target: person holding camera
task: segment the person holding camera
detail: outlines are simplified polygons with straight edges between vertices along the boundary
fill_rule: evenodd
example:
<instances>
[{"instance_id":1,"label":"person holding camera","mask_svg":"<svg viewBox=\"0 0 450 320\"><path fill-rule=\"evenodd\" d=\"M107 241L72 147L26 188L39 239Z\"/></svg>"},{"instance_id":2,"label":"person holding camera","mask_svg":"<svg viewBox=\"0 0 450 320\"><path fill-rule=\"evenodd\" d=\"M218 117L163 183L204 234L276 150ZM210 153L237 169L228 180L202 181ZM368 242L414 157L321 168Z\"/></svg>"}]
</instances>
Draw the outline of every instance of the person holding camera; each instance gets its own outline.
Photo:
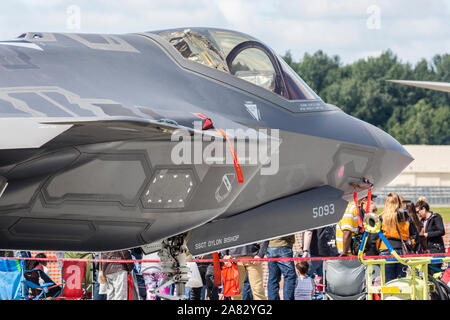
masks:
<instances>
[{"instance_id":1,"label":"person holding camera","mask_svg":"<svg viewBox=\"0 0 450 320\"><path fill-rule=\"evenodd\" d=\"M381 215L381 229L384 235L388 240L393 249L400 254L408 254L413 253L414 241L413 237L414 233L414 226L408 222L405 211L402 207L402 202L399 196L394 193L389 193L386 199L384 209ZM397 278L406 276L405 267L399 263L390 263L385 265L385 281L387 282ZM379 239L377 244L381 255L391 255L391 253L383 241ZM405 252L405 248L409 248L409 252Z\"/></svg>"},{"instance_id":2,"label":"person holding camera","mask_svg":"<svg viewBox=\"0 0 450 320\"><path fill-rule=\"evenodd\" d=\"M357 255L362 238L363 233L362 230L362 223L367 209L370 213L377 213L377 207L373 200L369 203L371 207L367 208L368 201L367 196L358 201L358 208L354 201L349 203L343 216L336 226L336 246L340 256ZM369 235L365 250L365 255L378 255L376 244L377 239L376 235L369 234ZM377 195L372 195L371 200L375 199Z\"/></svg>"},{"instance_id":3,"label":"person holding camera","mask_svg":"<svg viewBox=\"0 0 450 320\"><path fill-rule=\"evenodd\" d=\"M402 207L406 216L407 221L413 226L414 232L412 235L414 238L415 245L413 249L415 253L421 254L425 252L427 247L426 240L424 236L419 233L423 228L423 223L419 219L418 214L417 216L415 205L409 200L404 199L400 194L399 197L402 202Z\"/></svg>"}]
</instances>

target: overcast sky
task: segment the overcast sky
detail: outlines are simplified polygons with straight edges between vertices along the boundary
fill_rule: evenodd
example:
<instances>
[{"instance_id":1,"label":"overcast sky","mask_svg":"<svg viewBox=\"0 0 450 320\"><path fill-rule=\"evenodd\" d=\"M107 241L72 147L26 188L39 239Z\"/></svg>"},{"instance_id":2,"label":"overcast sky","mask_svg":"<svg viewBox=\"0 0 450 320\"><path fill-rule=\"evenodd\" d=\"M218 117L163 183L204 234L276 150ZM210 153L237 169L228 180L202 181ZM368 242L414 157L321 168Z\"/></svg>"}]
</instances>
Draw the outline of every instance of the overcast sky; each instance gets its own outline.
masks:
<instances>
[{"instance_id":1,"label":"overcast sky","mask_svg":"<svg viewBox=\"0 0 450 320\"><path fill-rule=\"evenodd\" d=\"M274 49L278 54L284 54L289 48L297 61L306 52L313 53L320 49L331 55L338 54L345 63L353 62L357 59L376 55L389 48L404 62L408 61L414 64L422 58L430 59L436 54L450 53L450 0L270 0L128 0L124 1L106 0L9 0L1 6L0 16L0 40L8 40L28 31L56 32L105 33L123 33L147 31L176 27L195 26L216 27L240 31L254 36Z\"/></svg>"}]
</instances>

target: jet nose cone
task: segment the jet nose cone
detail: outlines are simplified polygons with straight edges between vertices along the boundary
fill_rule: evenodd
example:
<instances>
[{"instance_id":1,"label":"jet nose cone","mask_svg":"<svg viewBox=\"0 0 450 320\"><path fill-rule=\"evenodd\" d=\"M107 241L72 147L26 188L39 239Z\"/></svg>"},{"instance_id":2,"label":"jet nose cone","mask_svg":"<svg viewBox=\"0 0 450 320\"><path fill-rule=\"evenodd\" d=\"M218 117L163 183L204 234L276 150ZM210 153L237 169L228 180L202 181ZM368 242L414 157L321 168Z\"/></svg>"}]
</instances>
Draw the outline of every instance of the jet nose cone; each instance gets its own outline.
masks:
<instances>
[{"instance_id":1,"label":"jet nose cone","mask_svg":"<svg viewBox=\"0 0 450 320\"><path fill-rule=\"evenodd\" d=\"M380 151L378 160L379 166L376 170L380 172L378 181L376 181L376 185L383 186L389 183L405 169L414 159L411 155L397 140L387 133L380 129L372 125L367 123L366 126L369 132L377 143Z\"/></svg>"},{"instance_id":2,"label":"jet nose cone","mask_svg":"<svg viewBox=\"0 0 450 320\"><path fill-rule=\"evenodd\" d=\"M367 123L366 126L369 131L378 144L380 148L397 152L412 160L414 160L413 158L405 148L394 138L390 135L384 131L372 125Z\"/></svg>"}]
</instances>

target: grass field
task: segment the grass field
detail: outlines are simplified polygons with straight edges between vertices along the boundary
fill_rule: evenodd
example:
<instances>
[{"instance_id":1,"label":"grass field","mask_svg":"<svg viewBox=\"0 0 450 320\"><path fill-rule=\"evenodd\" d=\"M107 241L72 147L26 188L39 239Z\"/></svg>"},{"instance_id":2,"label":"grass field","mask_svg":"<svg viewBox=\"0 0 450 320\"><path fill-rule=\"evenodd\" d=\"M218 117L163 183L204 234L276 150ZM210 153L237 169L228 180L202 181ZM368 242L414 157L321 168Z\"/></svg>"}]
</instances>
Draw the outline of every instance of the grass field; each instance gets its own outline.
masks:
<instances>
[{"instance_id":1,"label":"grass field","mask_svg":"<svg viewBox=\"0 0 450 320\"><path fill-rule=\"evenodd\" d=\"M433 211L439 213L442 217L444 222L450 222L450 208L448 207L433 207L435 208L430 208L432 212Z\"/></svg>"}]
</instances>

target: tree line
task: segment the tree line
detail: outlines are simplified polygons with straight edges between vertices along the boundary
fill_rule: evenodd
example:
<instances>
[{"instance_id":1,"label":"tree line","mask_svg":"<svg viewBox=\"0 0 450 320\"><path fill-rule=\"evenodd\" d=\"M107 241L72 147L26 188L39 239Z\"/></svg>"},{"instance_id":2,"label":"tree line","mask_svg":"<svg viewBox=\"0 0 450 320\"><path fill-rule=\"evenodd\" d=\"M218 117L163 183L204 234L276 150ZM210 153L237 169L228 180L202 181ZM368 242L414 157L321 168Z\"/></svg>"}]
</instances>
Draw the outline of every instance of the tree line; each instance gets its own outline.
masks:
<instances>
[{"instance_id":1,"label":"tree line","mask_svg":"<svg viewBox=\"0 0 450 320\"><path fill-rule=\"evenodd\" d=\"M408 80L450 82L450 54L436 55L429 61L423 59L414 65L402 62L391 50L384 51L380 56L361 59L349 64L343 64L338 55L330 56L320 50L311 55L307 53L298 61L293 60L291 52L287 51L283 58L325 102L338 106L345 112L380 128L387 132L403 144L420 144L443 145L450 144L450 94L443 92L407 86L390 82L385 80Z\"/></svg>"}]
</instances>

